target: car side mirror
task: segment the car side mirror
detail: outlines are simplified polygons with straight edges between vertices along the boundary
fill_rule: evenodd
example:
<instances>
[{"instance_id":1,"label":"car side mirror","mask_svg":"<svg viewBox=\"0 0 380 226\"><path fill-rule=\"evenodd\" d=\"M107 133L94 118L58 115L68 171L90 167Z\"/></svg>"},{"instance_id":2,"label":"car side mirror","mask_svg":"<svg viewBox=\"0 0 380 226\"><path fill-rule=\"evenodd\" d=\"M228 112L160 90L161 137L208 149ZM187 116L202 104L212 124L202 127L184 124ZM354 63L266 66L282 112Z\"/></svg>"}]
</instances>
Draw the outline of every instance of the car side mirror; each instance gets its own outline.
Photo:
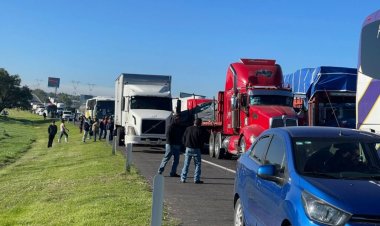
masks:
<instances>
[{"instance_id":1,"label":"car side mirror","mask_svg":"<svg viewBox=\"0 0 380 226\"><path fill-rule=\"evenodd\" d=\"M276 183L282 184L284 182L283 178L277 177L276 174L276 167L277 166L268 164L269 165L263 165L258 168L257 175L260 178L264 180L272 181Z\"/></svg>"}]
</instances>

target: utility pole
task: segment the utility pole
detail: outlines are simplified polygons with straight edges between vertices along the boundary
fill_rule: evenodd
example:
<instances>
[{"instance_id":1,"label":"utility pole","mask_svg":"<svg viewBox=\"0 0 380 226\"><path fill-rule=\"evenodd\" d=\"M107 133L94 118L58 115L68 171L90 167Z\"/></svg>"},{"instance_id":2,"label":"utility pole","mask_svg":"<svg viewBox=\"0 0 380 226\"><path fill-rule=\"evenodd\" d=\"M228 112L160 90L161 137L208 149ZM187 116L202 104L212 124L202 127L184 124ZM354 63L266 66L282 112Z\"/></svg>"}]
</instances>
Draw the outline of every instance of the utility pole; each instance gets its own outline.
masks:
<instances>
[{"instance_id":1,"label":"utility pole","mask_svg":"<svg viewBox=\"0 0 380 226\"><path fill-rule=\"evenodd\" d=\"M79 95L77 91L77 89L79 85L80 81L75 81L73 80L71 81L73 85L73 90L74 88L73 93L74 97L75 95Z\"/></svg>"},{"instance_id":2,"label":"utility pole","mask_svg":"<svg viewBox=\"0 0 380 226\"><path fill-rule=\"evenodd\" d=\"M92 94L92 91L95 85L96 84L92 84L88 83L89 89L90 94Z\"/></svg>"}]
</instances>

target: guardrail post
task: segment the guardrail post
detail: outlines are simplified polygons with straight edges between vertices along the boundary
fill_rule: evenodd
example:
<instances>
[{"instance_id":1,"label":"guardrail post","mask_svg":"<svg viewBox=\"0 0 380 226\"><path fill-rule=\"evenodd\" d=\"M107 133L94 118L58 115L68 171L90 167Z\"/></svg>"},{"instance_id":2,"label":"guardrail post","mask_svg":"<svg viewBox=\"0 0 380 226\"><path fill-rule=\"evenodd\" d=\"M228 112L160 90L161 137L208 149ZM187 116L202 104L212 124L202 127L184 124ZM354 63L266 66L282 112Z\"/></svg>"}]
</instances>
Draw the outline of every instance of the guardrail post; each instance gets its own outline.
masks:
<instances>
[{"instance_id":1,"label":"guardrail post","mask_svg":"<svg viewBox=\"0 0 380 226\"><path fill-rule=\"evenodd\" d=\"M110 130L106 130L106 144L109 144L109 140L110 142L109 138Z\"/></svg>"},{"instance_id":2,"label":"guardrail post","mask_svg":"<svg viewBox=\"0 0 380 226\"><path fill-rule=\"evenodd\" d=\"M161 226L162 224L163 203L164 197L164 179L163 175L159 174L158 174L154 176L153 189L153 196L152 201L153 199L152 207L152 211L151 226Z\"/></svg>"},{"instance_id":3,"label":"guardrail post","mask_svg":"<svg viewBox=\"0 0 380 226\"><path fill-rule=\"evenodd\" d=\"M126 171L128 172L130 171L130 167L132 163L132 154L133 144L131 143L127 143L126 146Z\"/></svg>"},{"instance_id":4,"label":"guardrail post","mask_svg":"<svg viewBox=\"0 0 380 226\"><path fill-rule=\"evenodd\" d=\"M112 154L115 155L116 151L117 144L116 141L118 140L116 135L115 137L114 135L112 145Z\"/></svg>"}]
</instances>

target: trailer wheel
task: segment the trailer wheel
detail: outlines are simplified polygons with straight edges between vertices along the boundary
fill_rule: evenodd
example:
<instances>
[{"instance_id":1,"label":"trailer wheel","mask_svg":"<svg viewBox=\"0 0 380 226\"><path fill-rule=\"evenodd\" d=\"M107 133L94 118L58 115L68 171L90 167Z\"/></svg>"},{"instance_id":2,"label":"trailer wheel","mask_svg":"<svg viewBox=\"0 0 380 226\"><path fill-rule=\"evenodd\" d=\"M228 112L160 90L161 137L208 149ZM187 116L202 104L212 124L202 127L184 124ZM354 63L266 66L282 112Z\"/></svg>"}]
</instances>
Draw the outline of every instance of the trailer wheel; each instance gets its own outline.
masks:
<instances>
[{"instance_id":1,"label":"trailer wheel","mask_svg":"<svg viewBox=\"0 0 380 226\"><path fill-rule=\"evenodd\" d=\"M224 153L225 151L223 147L222 149L222 136L220 132L218 132L215 136L215 158L220 159L221 159L224 157Z\"/></svg>"},{"instance_id":2,"label":"trailer wheel","mask_svg":"<svg viewBox=\"0 0 380 226\"><path fill-rule=\"evenodd\" d=\"M209 140L209 153L210 157L215 157L215 134L212 132L211 132Z\"/></svg>"}]
</instances>

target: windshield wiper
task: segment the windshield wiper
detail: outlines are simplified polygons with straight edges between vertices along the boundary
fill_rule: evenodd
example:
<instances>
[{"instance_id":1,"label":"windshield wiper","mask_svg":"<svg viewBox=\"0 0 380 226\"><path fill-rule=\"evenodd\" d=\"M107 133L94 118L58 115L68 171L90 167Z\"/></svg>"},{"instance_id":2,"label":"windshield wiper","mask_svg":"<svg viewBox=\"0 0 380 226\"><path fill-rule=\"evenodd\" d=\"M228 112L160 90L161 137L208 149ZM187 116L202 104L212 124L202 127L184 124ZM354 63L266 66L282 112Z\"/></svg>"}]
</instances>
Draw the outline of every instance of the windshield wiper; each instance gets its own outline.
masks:
<instances>
[{"instance_id":1,"label":"windshield wiper","mask_svg":"<svg viewBox=\"0 0 380 226\"><path fill-rule=\"evenodd\" d=\"M317 172L304 172L303 175L308 176L314 176L323 178L338 179L340 178L333 175L327 173Z\"/></svg>"}]
</instances>

